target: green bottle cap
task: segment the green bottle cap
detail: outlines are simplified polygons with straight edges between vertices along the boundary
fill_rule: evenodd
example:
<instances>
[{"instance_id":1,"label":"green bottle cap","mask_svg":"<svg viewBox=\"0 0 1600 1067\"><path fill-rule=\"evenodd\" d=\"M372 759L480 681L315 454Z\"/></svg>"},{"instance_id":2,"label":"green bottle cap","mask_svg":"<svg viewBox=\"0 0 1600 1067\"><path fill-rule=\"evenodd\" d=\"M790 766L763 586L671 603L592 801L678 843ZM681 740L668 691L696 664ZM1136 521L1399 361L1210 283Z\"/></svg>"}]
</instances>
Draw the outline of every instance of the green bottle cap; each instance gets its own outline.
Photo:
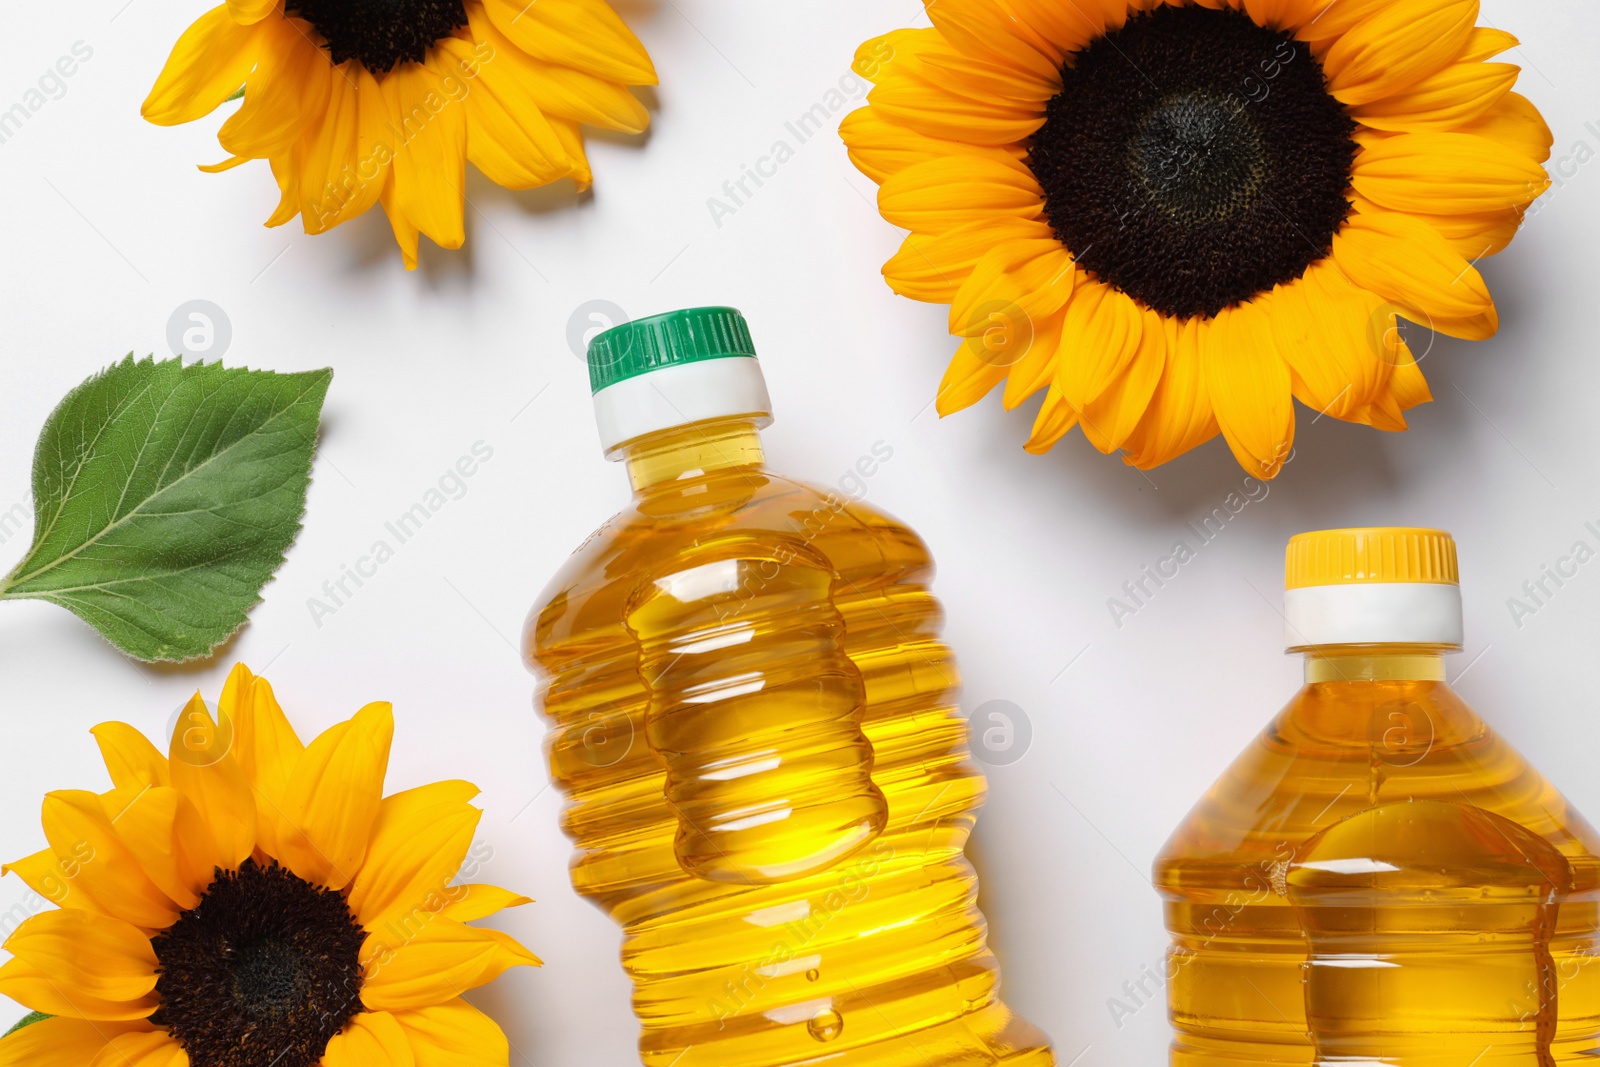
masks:
<instances>
[{"instance_id":1,"label":"green bottle cap","mask_svg":"<svg viewBox=\"0 0 1600 1067\"><path fill-rule=\"evenodd\" d=\"M730 357L754 358L756 353L745 319L736 308L712 306L677 310L627 322L601 332L590 341L587 352L592 394L624 380L671 366Z\"/></svg>"}]
</instances>

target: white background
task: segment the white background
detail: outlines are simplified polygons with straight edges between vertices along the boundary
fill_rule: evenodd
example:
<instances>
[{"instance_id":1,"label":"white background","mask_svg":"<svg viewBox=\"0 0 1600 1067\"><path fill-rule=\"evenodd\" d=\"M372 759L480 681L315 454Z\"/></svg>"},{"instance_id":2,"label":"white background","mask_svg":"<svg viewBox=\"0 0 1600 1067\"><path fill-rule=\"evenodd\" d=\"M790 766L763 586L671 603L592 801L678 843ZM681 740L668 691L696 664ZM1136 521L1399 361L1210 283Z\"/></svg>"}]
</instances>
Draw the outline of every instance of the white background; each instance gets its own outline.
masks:
<instances>
[{"instance_id":1,"label":"white background","mask_svg":"<svg viewBox=\"0 0 1600 1067\"><path fill-rule=\"evenodd\" d=\"M6 205L0 277L0 511L28 500L32 441L53 404L78 381L128 351L165 355L168 316L192 298L216 302L232 321L226 363L279 369L336 368L304 531L244 632L212 664L173 670L132 665L65 610L39 603L0 603L0 858L42 848L38 802L50 788L104 788L89 726L116 717L156 733L197 686L212 699L236 657L265 672L307 736L378 697L394 700L398 721L390 788L466 776L483 786L481 838L495 850L485 877L539 898L500 921L546 959L475 997L504 1021L523 1064L614 1065L634 1062L634 1030L610 921L571 892L527 674L514 650L523 616L564 556L626 499L626 474L599 457L583 367L568 345L569 318L589 300L611 300L635 316L692 304L733 303L749 316L779 415L765 439L775 468L832 483L881 439L894 455L869 482L868 499L918 528L934 550L969 707L1003 698L1026 710L1034 737L1023 759L990 772L991 797L971 848L1012 1005L1052 1034L1063 1059L1091 1067L1160 1062L1168 1028L1159 1003L1114 1023L1108 1002L1163 953L1161 913L1146 872L1163 839L1214 777L1298 686L1298 664L1280 654L1282 545L1297 530L1368 523L1442 525L1459 538L1468 630L1459 689L1581 808L1600 816L1593 664L1600 627L1600 561L1591 562L1518 628L1506 601L1599 523L1595 249L1600 242L1600 164L1563 163L1564 176L1510 248L1484 265L1503 323L1491 342L1417 341L1436 401L1414 412L1403 436L1301 415L1294 462L1142 610L1115 627L1106 601L1244 482L1220 438L1147 476L1093 451L1076 432L1043 459L1022 453L1034 406L1006 415L996 397L943 421L928 407L950 351L943 309L892 296L878 272L899 241L831 129L800 146L784 127L836 87L861 39L922 19L919 3L634 1L619 8L650 49L662 77L648 139L590 139L596 191L506 192L473 175L468 247L453 254L425 245L420 271L404 273L380 211L320 238L261 226L278 197L265 163L207 176L220 116L171 131L144 124L137 109L175 38L205 5L167 0L10 4L0 109L11 106L78 40L94 55L0 151L0 202ZM1483 20L1520 36L1521 84L1555 129L1557 159L1600 151L1600 9L1581 0L1485 1ZM480 440L494 458L337 613L316 625L306 604ZM782 138L797 151L753 199L716 225L706 201ZM13 877L0 883L0 913L25 896ZM21 557L25 534L0 544L0 565Z\"/></svg>"}]
</instances>

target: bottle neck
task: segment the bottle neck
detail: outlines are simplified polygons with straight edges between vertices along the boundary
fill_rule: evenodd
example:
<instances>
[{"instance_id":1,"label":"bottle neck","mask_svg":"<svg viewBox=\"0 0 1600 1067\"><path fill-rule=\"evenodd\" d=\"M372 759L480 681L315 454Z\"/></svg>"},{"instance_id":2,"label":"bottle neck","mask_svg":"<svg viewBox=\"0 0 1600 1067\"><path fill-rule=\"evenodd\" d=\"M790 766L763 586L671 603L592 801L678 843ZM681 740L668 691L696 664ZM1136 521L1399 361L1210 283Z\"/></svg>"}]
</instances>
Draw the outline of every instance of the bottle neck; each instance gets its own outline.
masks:
<instances>
[{"instance_id":1,"label":"bottle neck","mask_svg":"<svg viewBox=\"0 0 1600 1067\"><path fill-rule=\"evenodd\" d=\"M1457 649L1437 646L1373 645L1328 646L1304 651L1304 676L1306 684L1345 682L1404 681L1442 682L1445 678L1444 655Z\"/></svg>"},{"instance_id":2,"label":"bottle neck","mask_svg":"<svg viewBox=\"0 0 1600 1067\"><path fill-rule=\"evenodd\" d=\"M733 468L760 468L764 462L758 420L749 416L700 421L656 432L626 443L617 449L626 463L632 487L636 494L656 485Z\"/></svg>"}]
</instances>

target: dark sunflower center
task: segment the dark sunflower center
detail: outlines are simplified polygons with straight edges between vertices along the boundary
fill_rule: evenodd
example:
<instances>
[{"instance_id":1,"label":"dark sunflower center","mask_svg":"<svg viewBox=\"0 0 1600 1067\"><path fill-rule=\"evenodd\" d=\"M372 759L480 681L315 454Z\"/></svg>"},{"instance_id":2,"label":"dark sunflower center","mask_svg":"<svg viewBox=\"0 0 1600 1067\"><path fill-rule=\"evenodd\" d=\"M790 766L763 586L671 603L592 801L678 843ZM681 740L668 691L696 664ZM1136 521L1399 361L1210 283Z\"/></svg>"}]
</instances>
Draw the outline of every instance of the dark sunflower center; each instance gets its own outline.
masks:
<instances>
[{"instance_id":1,"label":"dark sunflower center","mask_svg":"<svg viewBox=\"0 0 1600 1067\"><path fill-rule=\"evenodd\" d=\"M400 62L422 62L431 46L468 23L463 0L287 0L285 12L306 19L323 37L334 64L353 58L374 73L387 72Z\"/></svg>"},{"instance_id":2,"label":"dark sunflower center","mask_svg":"<svg viewBox=\"0 0 1600 1067\"><path fill-rule=\"evenodd\" d=\"M248 860L237 873L220 871L197 905L151 940L157 959L160 1006L152 1021L167 1028L187 1053L191 1067L313 1067L320 1062L328 1042L360 1008L362 931L340 893L311 885L280 867L262 867Z\"/></svg>"},{"instance_id":3,"label":"dark sunflower center","mask_svg":"<svg viewBox=\"0 0 1600 1067\"><path fill-rule=\"evenodd\" d=\"M1045 193L1048 221L1082 266L1155 310L1177 317L1208 316L1298 276L1330 251L1332 238L1346 217L1356 124L1325 88L1322 68L1305 44L1231 9L1165 6L1131 17L1123 27L1097 39L1072 56L1027 159Z\"/></svg>"}]
</instances>

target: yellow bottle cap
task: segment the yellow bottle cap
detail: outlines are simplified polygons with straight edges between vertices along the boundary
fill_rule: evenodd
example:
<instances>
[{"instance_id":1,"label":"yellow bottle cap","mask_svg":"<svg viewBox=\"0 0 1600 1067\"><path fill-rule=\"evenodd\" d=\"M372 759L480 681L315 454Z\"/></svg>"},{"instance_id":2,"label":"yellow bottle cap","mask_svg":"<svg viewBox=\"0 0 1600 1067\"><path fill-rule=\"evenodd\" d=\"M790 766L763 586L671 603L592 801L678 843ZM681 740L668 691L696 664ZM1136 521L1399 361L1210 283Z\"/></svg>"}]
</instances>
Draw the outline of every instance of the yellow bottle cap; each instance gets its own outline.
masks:
<instances>
[{"instance_id":1,"label":"yellow bottle cap","mask_svg":"<svg viewBox=\"0 0 1600 1067\"><path fill-rule=\"evenodd\" d=\"M1302 533L1291 538L1286 551L1285 589L1366 583L1407 583L1459 585L1456 545L1450 533L1441 530L1420 528L1391 527L1340 529Z\"/></svg>"}]
</instances>

